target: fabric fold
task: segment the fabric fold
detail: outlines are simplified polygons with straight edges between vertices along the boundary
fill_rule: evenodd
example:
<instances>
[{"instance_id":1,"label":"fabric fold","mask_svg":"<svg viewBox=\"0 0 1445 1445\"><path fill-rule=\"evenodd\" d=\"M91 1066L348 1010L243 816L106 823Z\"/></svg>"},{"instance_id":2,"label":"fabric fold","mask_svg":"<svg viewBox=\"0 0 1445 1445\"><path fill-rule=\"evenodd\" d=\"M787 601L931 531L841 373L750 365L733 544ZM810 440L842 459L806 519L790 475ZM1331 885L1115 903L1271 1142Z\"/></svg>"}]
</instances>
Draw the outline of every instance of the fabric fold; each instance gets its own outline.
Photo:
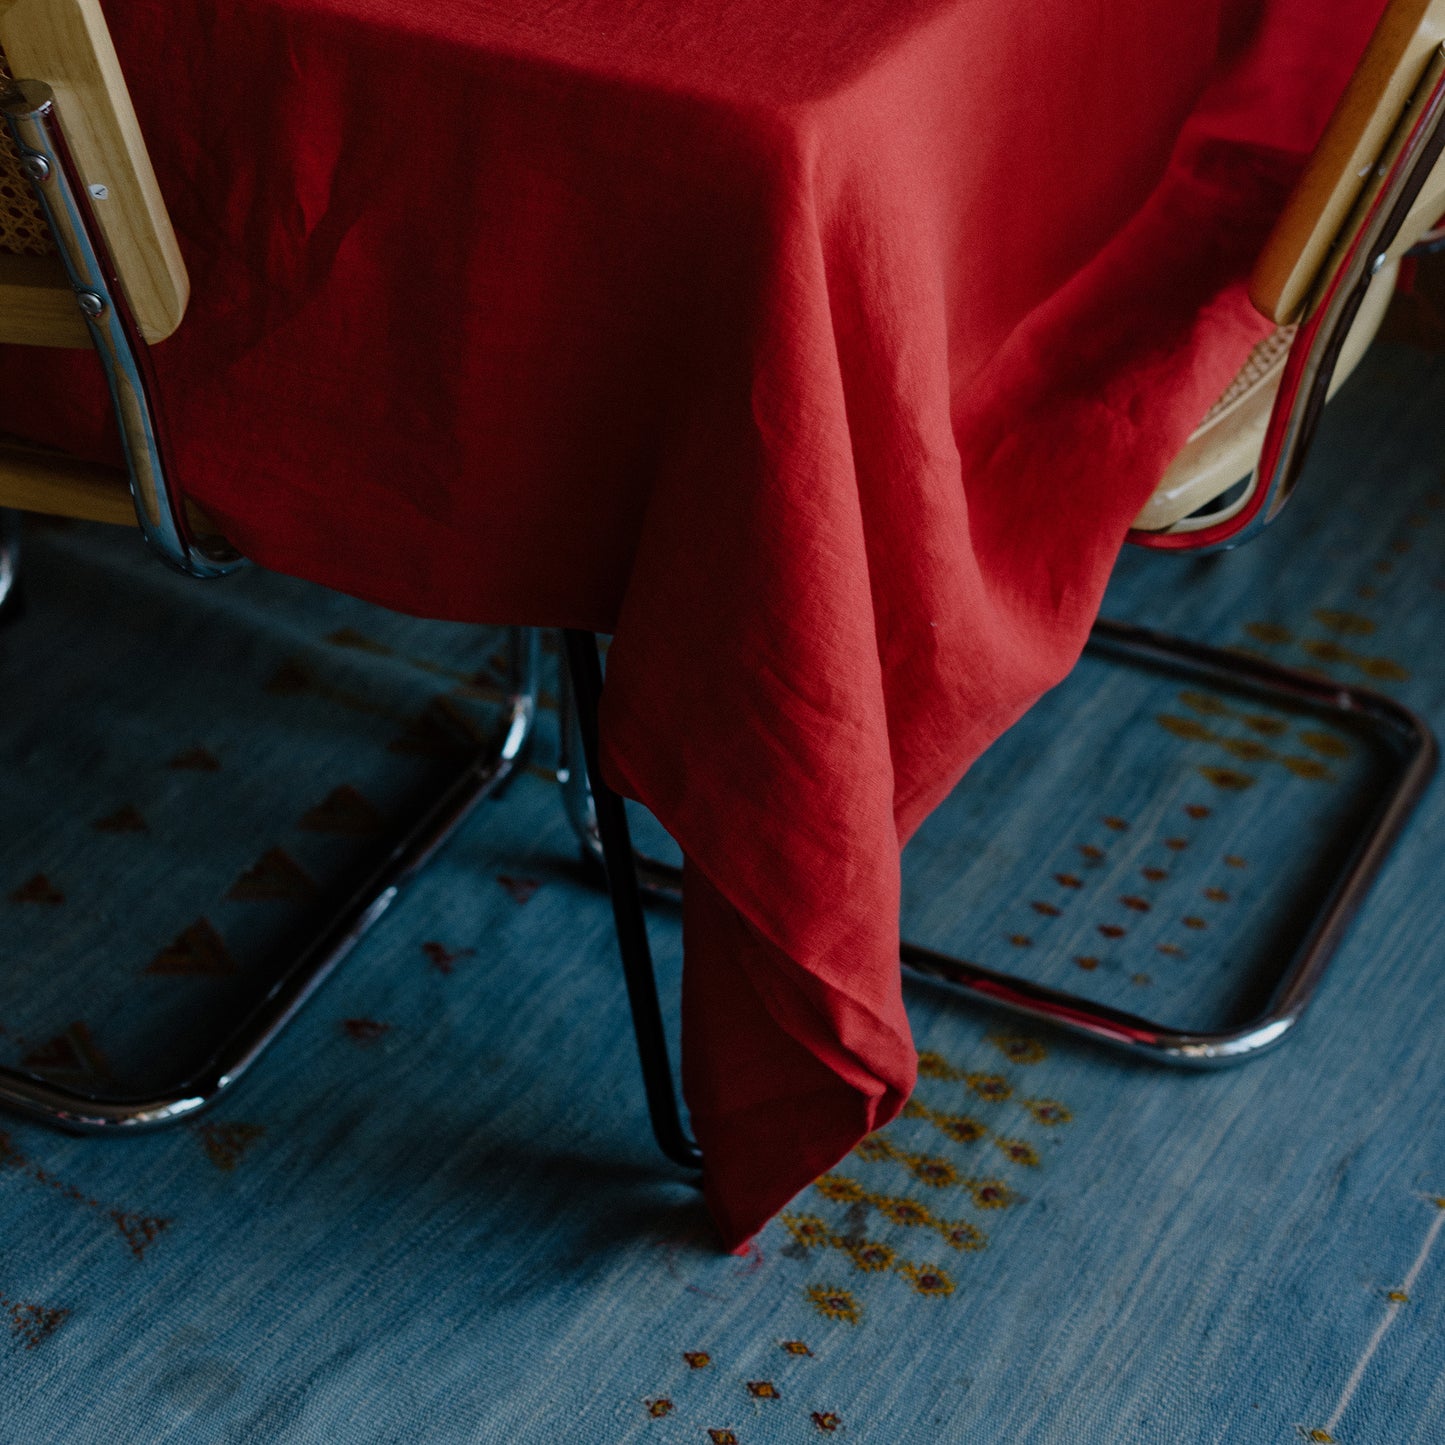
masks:
<instances>
[{"instance_id":1,"label":"fabric fold","mask_svg":"<svg viewBox=\"0 0 1445 1445\"><path fill-rule=\"evenodd\" d=\"M1265 329L1243 291L1253 257L1381 11L1383 0L1129 0L1026 8L1015 0L563 1L530 10L478 0L135 0L107 14L194 284L186 322L154 355L178 478L244 552L266 565L424 616L614 632L601 720L608 777L652 808L687 853L684 1075L719 1230L735 1246L906 1101L915 1064L898 972L900 846L989 743L1068 670L1083 644L1129 522L1179 446ZM99 459L116 455L94 358L0 347L0 428Z\"/></svg>"}]
</instances>

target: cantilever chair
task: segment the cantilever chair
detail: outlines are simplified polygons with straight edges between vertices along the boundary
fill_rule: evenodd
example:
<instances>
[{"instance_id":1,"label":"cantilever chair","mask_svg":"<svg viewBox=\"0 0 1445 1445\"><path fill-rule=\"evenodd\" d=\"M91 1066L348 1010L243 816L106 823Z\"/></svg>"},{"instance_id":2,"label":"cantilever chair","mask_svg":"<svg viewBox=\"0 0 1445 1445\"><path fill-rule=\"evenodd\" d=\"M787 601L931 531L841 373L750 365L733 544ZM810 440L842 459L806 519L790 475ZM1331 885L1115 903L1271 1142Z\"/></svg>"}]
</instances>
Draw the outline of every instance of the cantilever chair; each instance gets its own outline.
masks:
<instances>
[{"instance_id":1,"label":"cantilever chair","mask_svg":"<svg viewBox=\"0 0 1445 1445\"><path fill-rule=\"evenodd\" d=\"M113 471L0 437L0 610L13 614L20 567L18 513L29 511L138 527L149 546L166 564L193 578L220 578L244 563L203 514L186 504L167 467L164 438L152 397L148 351L182 325L189 294L188 277L97 0L0 0L0 259L0 344L96 348L107 375L125 453L126 471ZM536 635L513 631L505 713L497 738L468 761L387 844L387 855L354 893L276 973L272 985L197 1071L145 1097L115 1097L68 1088L17 1067L0 1067L0 1105L76 1131L127 1130L185 1119L232 1086L468 814L514 772L529 735L535 706Z\"/></svg>"},{"instance_id":2,"label":"cantilever chair","mask_svg":"<svg viewBox=\"0 0 1445 1445\"><path fill-rule=\"evenodd\" d=\"M1254 269L1250 296L1277 329L1261 343L1188 440L1136 520L1130 541L1162 551L1201 552L1235 547L1275 519L1294 490L1326 401L1361 359L1385 314L1402 256L1427 238L1445 203L1445 0L1390 0L1370 44ZM1241 1025L1214 1033L1171 1027L905 942L900 949L903 966L1019 1013L1168 1064L1207 1068L1251 1059L1288 1037L1434 768L1438 747L1424 722L1386 697L1229 652L1101 620L1088 646L1108 659L1240 693L1366 732L1390 760L1390 781L1300 936L1261 1013ZM622 801L601 782L597 764L597 709L603 680L595 638L584 632L565 636L572 692L560 775L570 817L583 848L610 886L654 1133L668 1158L694 1168L702 1157L680 1121L641 909L643 896L678 897L679 871L633 851Z\"/></svg>"}]
</instances>

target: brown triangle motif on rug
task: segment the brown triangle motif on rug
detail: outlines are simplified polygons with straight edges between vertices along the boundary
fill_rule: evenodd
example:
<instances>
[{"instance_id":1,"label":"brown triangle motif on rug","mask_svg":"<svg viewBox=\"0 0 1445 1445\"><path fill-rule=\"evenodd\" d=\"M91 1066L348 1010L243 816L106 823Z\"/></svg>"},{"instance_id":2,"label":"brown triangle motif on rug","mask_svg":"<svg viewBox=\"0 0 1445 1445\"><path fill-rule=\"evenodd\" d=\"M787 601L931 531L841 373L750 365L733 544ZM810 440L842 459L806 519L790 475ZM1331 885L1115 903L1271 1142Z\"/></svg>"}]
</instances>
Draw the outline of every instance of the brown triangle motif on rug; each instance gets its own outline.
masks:
<instances>
[{"instance_id":1,"label":"brown triangle motif on rug","mask_svg":"<svg viewBox=\"0 0 1445 1445\"><path fill-rule=\"evenodd\" d=\"M148 831L148 826L143 816L133 805L127 804L115 812L95 820L92 825L95 830L107 833L131 833Z\"/></svg>"},{"instance_id":2,"label":"brown triangle motif on rug","mask_svg":"<svg viewBox=\"0 0 1445 1445\"><path fill-rule=\"evenodd\" d=\"M88 1025L82 1021L75 1021L63 1032L32 1050L21 1059L21 1066L36 1073L78 1076L84 1078L105 1078L109 1072L105 1058L95 1043Z\"/></svg>"},{"instance_id":3,"label":"brown triangle motif on rug","mask_svg":"<svg viewBox=\"0 0 1445 1445\"><path fill-rule=\"evenodd\" d=\"M331 645L343 648L361 651L374 655L387 657L392 655L392 649L352 628L344 627L327 635L325 640Z\"/></svg>"},{"instance_id":4,"label":"brown triangle motif on rug","mask_svg":"<svg viewBox=\"0 0 1445 1445\"><path fill-rule=\"evenodd\" d=\"M44 874L37 874L7 896L9 901L15 903L37 903L49 905L59 905L64 903L65 895L52 884Z\"/></svg>"},{"instance_id":5,"label":"brown triangle motif on rug","mask_svg":"<svg viewBox=\"0 0 1445 1445\"><path fill-rule=\"evenodd\" d=\"M269 850L250 868L241 874L226 895L228 899L236 901L272 901L299 902L307 900L316 892L317 885L307 872L282 848L276 847Z\"/></svg>"},{"instance_id":6,"label":"brown triangle motif on rug","mask_svg":"<svg viewBox=\"0 0 1445 1445\"><path fill-rule=\"evenodd\" d=\"M505 701L507 695L506 690L488 677L486 671L480 671L454 689L454 695L470 700L494 703ZM555 704L548 693L539 693L539 706L551 707Z\"/></svg>"},{"instance_id":7,"label":"brown triangle motif on rug","mask_svg":"<svg viewBox=\"0 0 1445 1445\"><path fill-rule=\"evenodd\" d=\"M211 1123L199 1124L195 1130L211 1163L224 1172L231 1172L255 1142L265 1134L262 1126L244 1123Z\"/></svg>"},{"instance_id":8,"label":"brown triangle motif on rug","mask_svg":"<svg viewBox=\"0 0 1445 1445\"><path fill-rule=\"evenodd\" d=\"M350 836L372 836L385 828L385 817L352 785L343 785L333 791L319 804L302 817L299 826L304 830Z\"/></svg>"},{"instance_id":9,"label":"brown triangle motif on rug","mask_svg":"<svg viewBox=\"0 0 1445 1445\"><path fill-rule=\"evenodd\" d=\"M137 1259L143 1258L146 1250L172 1222L169 1218L146 1216L118 1209L109 1211L109 1217L116 1225L125 1241Z\"/></svg>"},{"instance_id":10,"label":"brown triangle motif on rug","mask_svg":"<svg viewBox=\"0 0 1445 1445\"><path fill-rule=\"evenodd\" d=\"M294 696L303 694L311 690L314 685L314 677L306 667L294 658L282 662L264 686L264 692L277 696Z\"/></svg>"},{"instance_id":11,"label":"brown triangle motif on rug","mask_svg":"<svg viewBox=\"0 0 1445 1445\"><path fill-rule=\"evenodd\" d=\"M341 1021L341 1028L346 1037L361 1046L368 1046L379 1041L390 1031L391 1025L385 1022L367 1018L349 1018Z\"/></svg>"},{"instance_id":12,"label":"brown triangle motif on rug","mask_svg":"<svg viewBox=\"0 0 1445 1445\"><path fill-rule=\"evenodd\" d=\"M421 944L422 951L429 961L432 968L445 975L452 974L456 961L475 955L476 950L471 948L453 950L438 941L428 941Z\"/></svg>"},{"instance_id":13,"label":"brown triangle motif on rug","mask_svg":"<svg viewBox=\"0 0 1445 1445\"><path fill-rule=\"evenodd\" d=\"M28 1302L12 1302L0 1295L0 1309L9 1317L11 1333L21 1341L27 1349L36 1348L68 1318L70 1311L63 1308L51 1308Z\"/></svg>"},{"instance_id":14,"label":"brown triangle motif on rug","mask_svg":"<svg viewBox=\"0 0 1445 1445\"><path fill-rule=\"evenodd\" d=\"M202 918L186 929L169 945L160 951L143 972L151 975L221 977L239 972L237 964L227 951L221 937L207 920Z\"/></svg>"},{"instance_id":15,"label":"brown triangle motif on rug","mask_svg":"<svg viewBox=\"0 0 1445 1445\"><path fill-rule=\"evenodd\" d=\"M497 876L497 880L517 904L524 905L531 899L541 886L540 880L532 877L502 874Z\"/></svg>"},{"instance_id":16,"label":"brown triangle motif on rug","mask_svg":"<svg viewBox=\"0 0 1445 1445\"><path fill-rule=\"evenodd\" d=\"M476 752L485 740L484 734L456 704L446 697L437 697L432 700L421 714L411 722L406 731L388 744L388 751L445 762L464 758Z\"/></svg>"},{"instance_id":17,"label":"brown triangle motif on rug","mask_svg":"<svg viewBox=\"0 0 1445 1445\"><path fill-rule=\"evenodd\" d=\"M167 765L170 769L212 772L221 770L221 762L206 749L200 746L184 750L172 758Z\"/></svg>"}]
</instances>

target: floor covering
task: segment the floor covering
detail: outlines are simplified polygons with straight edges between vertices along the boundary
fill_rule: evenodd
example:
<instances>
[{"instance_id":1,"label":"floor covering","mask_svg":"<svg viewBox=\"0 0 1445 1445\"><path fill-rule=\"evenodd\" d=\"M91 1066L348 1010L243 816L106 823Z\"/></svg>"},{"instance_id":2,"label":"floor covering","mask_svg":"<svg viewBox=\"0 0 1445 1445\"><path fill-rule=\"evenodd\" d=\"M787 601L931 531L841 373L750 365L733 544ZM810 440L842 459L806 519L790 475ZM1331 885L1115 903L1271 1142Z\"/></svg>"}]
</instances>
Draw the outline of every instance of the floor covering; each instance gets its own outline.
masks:
<instances>
[{"instance_id":1,"label":"floor covering","mask_svg":"<svg viewBox=\"0 0 1445 1445\"><path fill-rule=\"evenodd\" d=\"M547 710L528 772L479 812L229 1098L187 1127L123 1139L72 1138L0 1116L0 1440L7 1445L420 1442L768 1445L836 1438L879 1445L1333 1441L1380 1445L1445 1442L1445 888L1445 791L1432 787L1294 1038L1266 1059L1216 1074L1164 1072L910 983L907 996L924 1067L909 1111L797 1199L739 1258L718 1252L695 1190L653 1150L604 899L580 867L550 774L555 717ZM24 614L0 638L0 1056L64 1082L142 1088L184 1068L265 979L269 961L422 788L494 717L500 632L410 620L259 570L209 586L171 578L123 531L42 522L29 528ZM1089 659L982 760L905 855L908 936L1174 1023L1228 1021L1258 1003L1312 887L1379 779L1357 738L1285 711ZM1333 405L1298 501L1259 543L1214 560L1125 556L1105 611L1387 691L1445 727L1445 358L1398 344L1378 347ZM665 905L651 917L670 1017L675 1015L681 936Z\"/></svg>"}]
</instances>

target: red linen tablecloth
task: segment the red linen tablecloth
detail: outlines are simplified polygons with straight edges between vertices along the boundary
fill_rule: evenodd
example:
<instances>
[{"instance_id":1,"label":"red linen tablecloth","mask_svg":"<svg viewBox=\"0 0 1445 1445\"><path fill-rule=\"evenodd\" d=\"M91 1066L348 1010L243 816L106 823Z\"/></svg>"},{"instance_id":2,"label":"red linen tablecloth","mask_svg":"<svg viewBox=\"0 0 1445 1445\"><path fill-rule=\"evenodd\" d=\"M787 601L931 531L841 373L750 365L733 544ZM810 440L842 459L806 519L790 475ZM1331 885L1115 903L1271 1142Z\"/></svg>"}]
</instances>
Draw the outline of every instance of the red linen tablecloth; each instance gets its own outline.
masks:
<instances>
[{"instance_id":1,"label":"red linen tablecloth","mask_svg":"<svg viewBox=\"0 0 1445 1445\"><path fill-rule=\"evenodd\" d=\"M687 852L684 1078L718 1227L733 1246L904 1103L915 1075L897 959L900 845L981 750L1074 662L1129 521L1182 440L1264 330L1241 286L1261 239L1363 46L1382 0L1059 0L241 0L125 0L109 16L194 279L189 319L155 355L183 482L258 562L424 615L615 631L602 723L611 778L654 810ZM90 357L11 352L0 358L0 425L102 457L112 448Z\"/></svg>"}]
</instances>

